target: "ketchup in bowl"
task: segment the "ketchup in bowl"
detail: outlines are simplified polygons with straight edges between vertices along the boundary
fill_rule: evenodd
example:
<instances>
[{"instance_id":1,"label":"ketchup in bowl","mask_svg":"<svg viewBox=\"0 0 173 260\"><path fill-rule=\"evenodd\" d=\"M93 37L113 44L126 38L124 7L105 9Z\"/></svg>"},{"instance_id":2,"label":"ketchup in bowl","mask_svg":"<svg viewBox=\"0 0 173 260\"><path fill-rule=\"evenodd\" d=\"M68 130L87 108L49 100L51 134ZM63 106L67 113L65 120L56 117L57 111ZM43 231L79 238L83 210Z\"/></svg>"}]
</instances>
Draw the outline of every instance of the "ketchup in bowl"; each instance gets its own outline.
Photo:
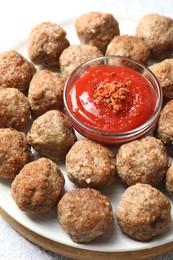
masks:
<instances>
[{"instance_id":1,"label":"ketchup in bowl","mask_svg":"<svg viewBox=\"0 0 173 260\"><path fill-rule=\"evenodd\" d=\"M107 144L117 144L126 142L140 137L149 132L154 126L159 114L162 102L162 95L160 87L154 75L144 66L132 60L121 57L112 57L107 56L94 59L83 64L74 71L69 78L66 84L64 92L64 100L67 116L77 131L86 137ZM116 59L115 65L108 65L113 63L112 60ZM122 60L129 61L123 64ZM133 66L130 67L131 62Z\"/></svg>"}]
</instances>

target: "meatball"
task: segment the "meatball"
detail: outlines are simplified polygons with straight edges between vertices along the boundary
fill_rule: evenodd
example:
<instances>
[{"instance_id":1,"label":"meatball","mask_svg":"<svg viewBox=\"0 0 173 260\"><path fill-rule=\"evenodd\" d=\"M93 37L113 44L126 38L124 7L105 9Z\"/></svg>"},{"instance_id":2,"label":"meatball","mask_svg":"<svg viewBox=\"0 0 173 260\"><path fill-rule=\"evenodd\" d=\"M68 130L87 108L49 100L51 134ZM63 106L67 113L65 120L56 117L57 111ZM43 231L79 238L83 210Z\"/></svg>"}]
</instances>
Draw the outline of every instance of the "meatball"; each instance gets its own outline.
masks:
<instances>
[{"instance_id":1,"label":"meatball","mask_svg":"<svg viewBox=\"0 0 173 260\"><path fill-rule=\"evenodd\" d=\"M102 194L97 190L87 188L89 189L75 189L68 192L62 197L58 204L58 219L60 223L65 230L69 235L74 242L81 243L88 243L106 232L111 226L113 218L112 209L111 205L107 197Z\"/></svg>"},{"instance_id":2,"label":"meatball","mask_svg":"<svg viewBox=\"0 0 173 260\"><path fill-rule=\"evenodd\" d=\"M7 128L11 127L15 129L20 130L24 128L29 122L30 118L30 110L28 100L26 96L17 89L13 88L4 88L0 90L0 128Z\"/></svg>"},{"instance_id":3,"label":"meatball","mask_svg":"<svg viewBox=\"0 0 173 260\"><path fill-rule=\"evenodd\" d=\"M91 46L86 44L83 44L79 45L72 45L65 49L62 53L60 57L60 69L62 74L66 77L77 67L83 63L93 58L99 57L103 55L102 54L100 50L95 46Z\"/></svg>"},{"instance_id":4,"label":"meatball","mask_svg":"<svg viewBox=\"0 0 173 260\"><path fill-rule=\"evenodd\" d=\"M86 139L87 140L78 140L72 147L69 151L66 157L66 167L69 179L76 184L85 187L92 187L97 188L108 185L113 182L115 175L115 156L113 152L106 147L102 145Z\"/></svg>"},{"instance_id":5,"label":"meatball","mask_svg":"<svg viewBox=\"0 0 173 260\"><path fill-rule=\"evenodd\" d=\"M38 71L34 76L30 83L30 85L28 93L28 99L30 107L32 112L34 116L39 116L45 113L46 111L56 109L62 109L63 107L63 91L65 82L65 78L64 78L59 74L46 69L44 70Z\"/></svg>"},{"instance_id":6,"label":"meatball","mask_svg":"<svg viewBox=\"0 0 173 260\"><path fill-rule=\"evenodd\" d=\"M43 155L53 160L58 161L64 160L65 157L68 151L71 147L76 141L76 136L72 127L68 121L63 113L57 110L50 110L45 113L34 120L30 130L27 135L27 139L29 144L31 144L36 151L42 155Z\"/></svg>"},{"instance_id":7,"label":"meatball","mask_svg":"<svg viewBox=\"0 0 173 260\"><path fill-rule=\"evenodd\" d=\"M27 143L26 135L25 134L14 129L8 129L0 128L0 178L9 179L13 179L18 174L25 164L29 162L32 156L31 152L30 147Z\"/></svg>"},{"instance_id":8,"label":"meatball","mask_svg":"<svg viewBox=\"0 0 173 260\"><path fill-rule=\"evenodd\" d=\"M12 190L11 194L16 203L21 210L31 213L46 213L53 209L57 204L62 194L65 182L64 178L60 170L56 164L49 159L45 158L41 158L37 160L27 164L23 167L19 174L17 175L12 184Z\"/></svg>"},{"instance_id":9,"label":"meatball","mask_svg":"<svg viewBox=\"0 0 173 260\"><path fill-rule=\"evenodd\" d=\"M167 192L173 200L173 162L172 162L167 172L166 171L165 182L165 187Z\"/></svg>"},{"instance_id":10,"label":"meatball","mask_svg":"<svg viewBox=\"0 0 173 260\"><path fill-rule=\"evenodd\" d=\"M28 41L28 55L30 59L34 64L39 65L58 65L59 63L59 57L63 50L69 46L70 44L66 37L66 33L63 28L62 28L57 24L49 22L43 22L34 27L31 32Z\"/></svg>"},{"instance_id":11,"label":"meatball","mask_svg":"<svg viewBox=\"0 0 173 260\"><path fill-rule=\"evenodd\" d=\"M142 38L149 46L153 57L160 60L171 57L173 52L173 36L172 38L173 32L173 20L169 17L164 16L157 14L150 14L146 15L140 20L138 25L136 29L136 34L137 36Z\"/></svg>"},{"instance_id":12,"label":"meatball","mask_svg":"<svg viewBox=\"0 0 173 260\"><path fill-rule=\"evenodd\" d=\"M158 138L148 136L140 140L136 140L122 145L119 150L116 157L116 163L117 171L118 175L123 182L130 186L137 183L143 183L150 184L154 186L158 185L163 178L167 170L168 164L168 156L165 148L162 142Z\"/></svg>"},{"instance_id":13,"label":"meatball","mask_svg":"<svg viewBox=\"0 0 173 260\"><path fill-rule=\"evenodd\" d=\"M154 65L149 66L149 69L154 73L158 80L162 89L164 98L169 99L167 100L173 99L173 59L165 59L165 60L158 63L152 64Z\"/></svg>"},{"instance_id":14,"label":"meatball","mask_svg":"<svg viewBox=\"0 0 173 260\"><path fill-rule=\"evenodd\" d=\"M170 211L171 211L171 207L170 203L164 194L155 188L148 184L142 184L138 183L138 184L132 186L127 189L123 194L116 208L116 215L117 221L122 231L131 237L137 240L144 241L150 240L150 239L163 233L167 229L170 224L171 220Z\"/></svg>"},{"instance_id":15,"label":"meatball","mask_svg":"<svg viewBox=\"0 0 173 260\"><path fill-rule=\"evenodd\" d=\"M156 131L158 136L162 141L163 143L168 144L170 143L173 144L173 123L172 125L173 119L173 100L171 100L164 106L160 113L160 115L157 126L157 131Z\"/></svg>"},{"instance_id":16,"label":"meatball","mask_svg":"<svg viewBox=\"0 0 173 260\"><path fill-rule=\"evenodd\" d=\"M150 58L150 51L149 47L142 39L135 36L127 35L122 35L120 36L115 36L111 41L107 47L106 51L106 55L122 56L124 57L133 59L144 64L147 64Z\"/></svg>"},{"instance_id":17,"label":"meatball","mask_svg":"<svg viewBox=\"0 0 173 260\"><path fill-rule=\"evenodd\" d=\"M30 81L36 71L36 70L33 64L28 61L20 54L17 51L13 50L9 50L11 51L7 51L0 54L0 76L1 74L0 81L0 88L16 88L20 91L25 93L28 89Z\"/></svg>"},{"instance_id":18,"label":"meatball","mask_svg":"<svg viewBox=\"0 0 173 260\"><path fill-rule=\"evenodd\" d=\"M90 12L88 13L83 15L78 18L75 23L75 27L78 37L81 42L82 43L92 45L98 47L104 55L107 46L108 44L112 39L115 35L119 35L120 31L119 29L119 25L117 21L113 16L113 15L109 13L94 12Z\"/></svg>"}]
</instances>

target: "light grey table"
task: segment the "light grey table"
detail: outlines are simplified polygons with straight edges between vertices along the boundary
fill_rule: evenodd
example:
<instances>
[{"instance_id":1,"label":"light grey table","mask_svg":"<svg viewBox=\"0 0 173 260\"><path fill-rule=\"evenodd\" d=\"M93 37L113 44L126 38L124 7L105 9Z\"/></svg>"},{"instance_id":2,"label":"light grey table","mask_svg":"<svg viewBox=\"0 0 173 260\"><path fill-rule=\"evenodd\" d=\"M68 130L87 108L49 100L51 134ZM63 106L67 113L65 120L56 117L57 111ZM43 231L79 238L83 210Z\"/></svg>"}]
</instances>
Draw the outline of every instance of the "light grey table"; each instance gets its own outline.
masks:
<instances>
[{"instance_id":1,"label":"light grey table","mask_svg":"<svg viewBox=\"0 0 173 260\"><path fill-rule=\"evenodd\" d=\"M173 0L103 0L89 0L85 1L79 0L47 0L49 1L36 0L25 1L19 0L6 0L0 2L0 11L1 9L0 18L0 51L2 51L10 49L17 39L27 35L31 28L41 21L56 21L68 18L69 17L74 16L91 11L98 11L114 13L119 13L139 14L143 15L149 13L158 13L173 17ZM0 260L55 260L67 260L67 258L49 252L35 245L27 240L19 234L0 216ZM173 259L173 252L156 258L158 260L169 260Z\"/></svg>"}]
</instances>

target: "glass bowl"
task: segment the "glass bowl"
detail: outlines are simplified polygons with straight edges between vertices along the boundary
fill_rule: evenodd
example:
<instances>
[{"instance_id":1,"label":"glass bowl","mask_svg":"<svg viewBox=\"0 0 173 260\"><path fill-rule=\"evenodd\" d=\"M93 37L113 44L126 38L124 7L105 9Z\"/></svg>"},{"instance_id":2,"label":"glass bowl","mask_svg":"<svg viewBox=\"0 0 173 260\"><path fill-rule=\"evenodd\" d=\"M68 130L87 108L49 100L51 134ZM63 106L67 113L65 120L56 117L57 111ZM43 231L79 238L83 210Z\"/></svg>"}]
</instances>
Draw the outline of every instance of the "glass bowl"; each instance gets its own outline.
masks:
<instances>
[{"instance_id":1,"label":"glass bowl","mask_svg":"<svg viewBox=\"0 0 173 260\"><path fill-rule=\"evenodd\" d=\"M65 109L68 120L70 121L75 130L83 136L94 141L109 145L116 145L128 142L133 140L138 139L146 135L151 135L153 132L161 109L163 97L161 88L156 77L147 67L142 64L131 59L119 56L104 56L97 58L93 59L86 62L77 67L70 75L66 82L63 96ZM153 106L153 112L146 121L139 125L127 131L119 131L107 130L101 129L97 129L94 127L87 124L84 120L80 120L76 115L70 104L69 96L73 88L78 81L87 75L92 68L98 68L105 66L107 67L110 66L113 68L121 67L124 71L126 67L146 79L155 96L155 100ZM85 84L80 88L85 92L86 85ZM146 112L141 111L141 115L139 113L139 118Z\"/></svg>"}]
</instances>

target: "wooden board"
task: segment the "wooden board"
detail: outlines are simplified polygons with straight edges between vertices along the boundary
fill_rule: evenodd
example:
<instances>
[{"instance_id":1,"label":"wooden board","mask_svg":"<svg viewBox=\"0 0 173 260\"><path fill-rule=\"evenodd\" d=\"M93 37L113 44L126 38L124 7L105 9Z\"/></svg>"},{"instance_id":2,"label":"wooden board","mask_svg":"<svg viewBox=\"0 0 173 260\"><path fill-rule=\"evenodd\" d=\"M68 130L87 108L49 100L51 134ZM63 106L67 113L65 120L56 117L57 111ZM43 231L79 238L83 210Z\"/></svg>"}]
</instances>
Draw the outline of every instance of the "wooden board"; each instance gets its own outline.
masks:
<instances>
[{"instance_id":1,"label":"wooden board","mask_svg":"<svg viewBox=\"0 0 173 260\"><path fill-rule=\"evenodd\" d=\"M106 260L104 259L111 260L121 259L125 260L127 259L129 260L150 259L157 256L162 255L172 250L173 250L173 242L160 246L149 249L142 250L129 252L101 252L84 250L71 247L58 243L43 237L33 232L20 224L11 217L1 208L0 209L0 213L5 220L18 232L27 239L37 245L41 247L54 253L74 259L81 260L96 260L94 259L101 260Z\"/></svg>"}]
</instances>

